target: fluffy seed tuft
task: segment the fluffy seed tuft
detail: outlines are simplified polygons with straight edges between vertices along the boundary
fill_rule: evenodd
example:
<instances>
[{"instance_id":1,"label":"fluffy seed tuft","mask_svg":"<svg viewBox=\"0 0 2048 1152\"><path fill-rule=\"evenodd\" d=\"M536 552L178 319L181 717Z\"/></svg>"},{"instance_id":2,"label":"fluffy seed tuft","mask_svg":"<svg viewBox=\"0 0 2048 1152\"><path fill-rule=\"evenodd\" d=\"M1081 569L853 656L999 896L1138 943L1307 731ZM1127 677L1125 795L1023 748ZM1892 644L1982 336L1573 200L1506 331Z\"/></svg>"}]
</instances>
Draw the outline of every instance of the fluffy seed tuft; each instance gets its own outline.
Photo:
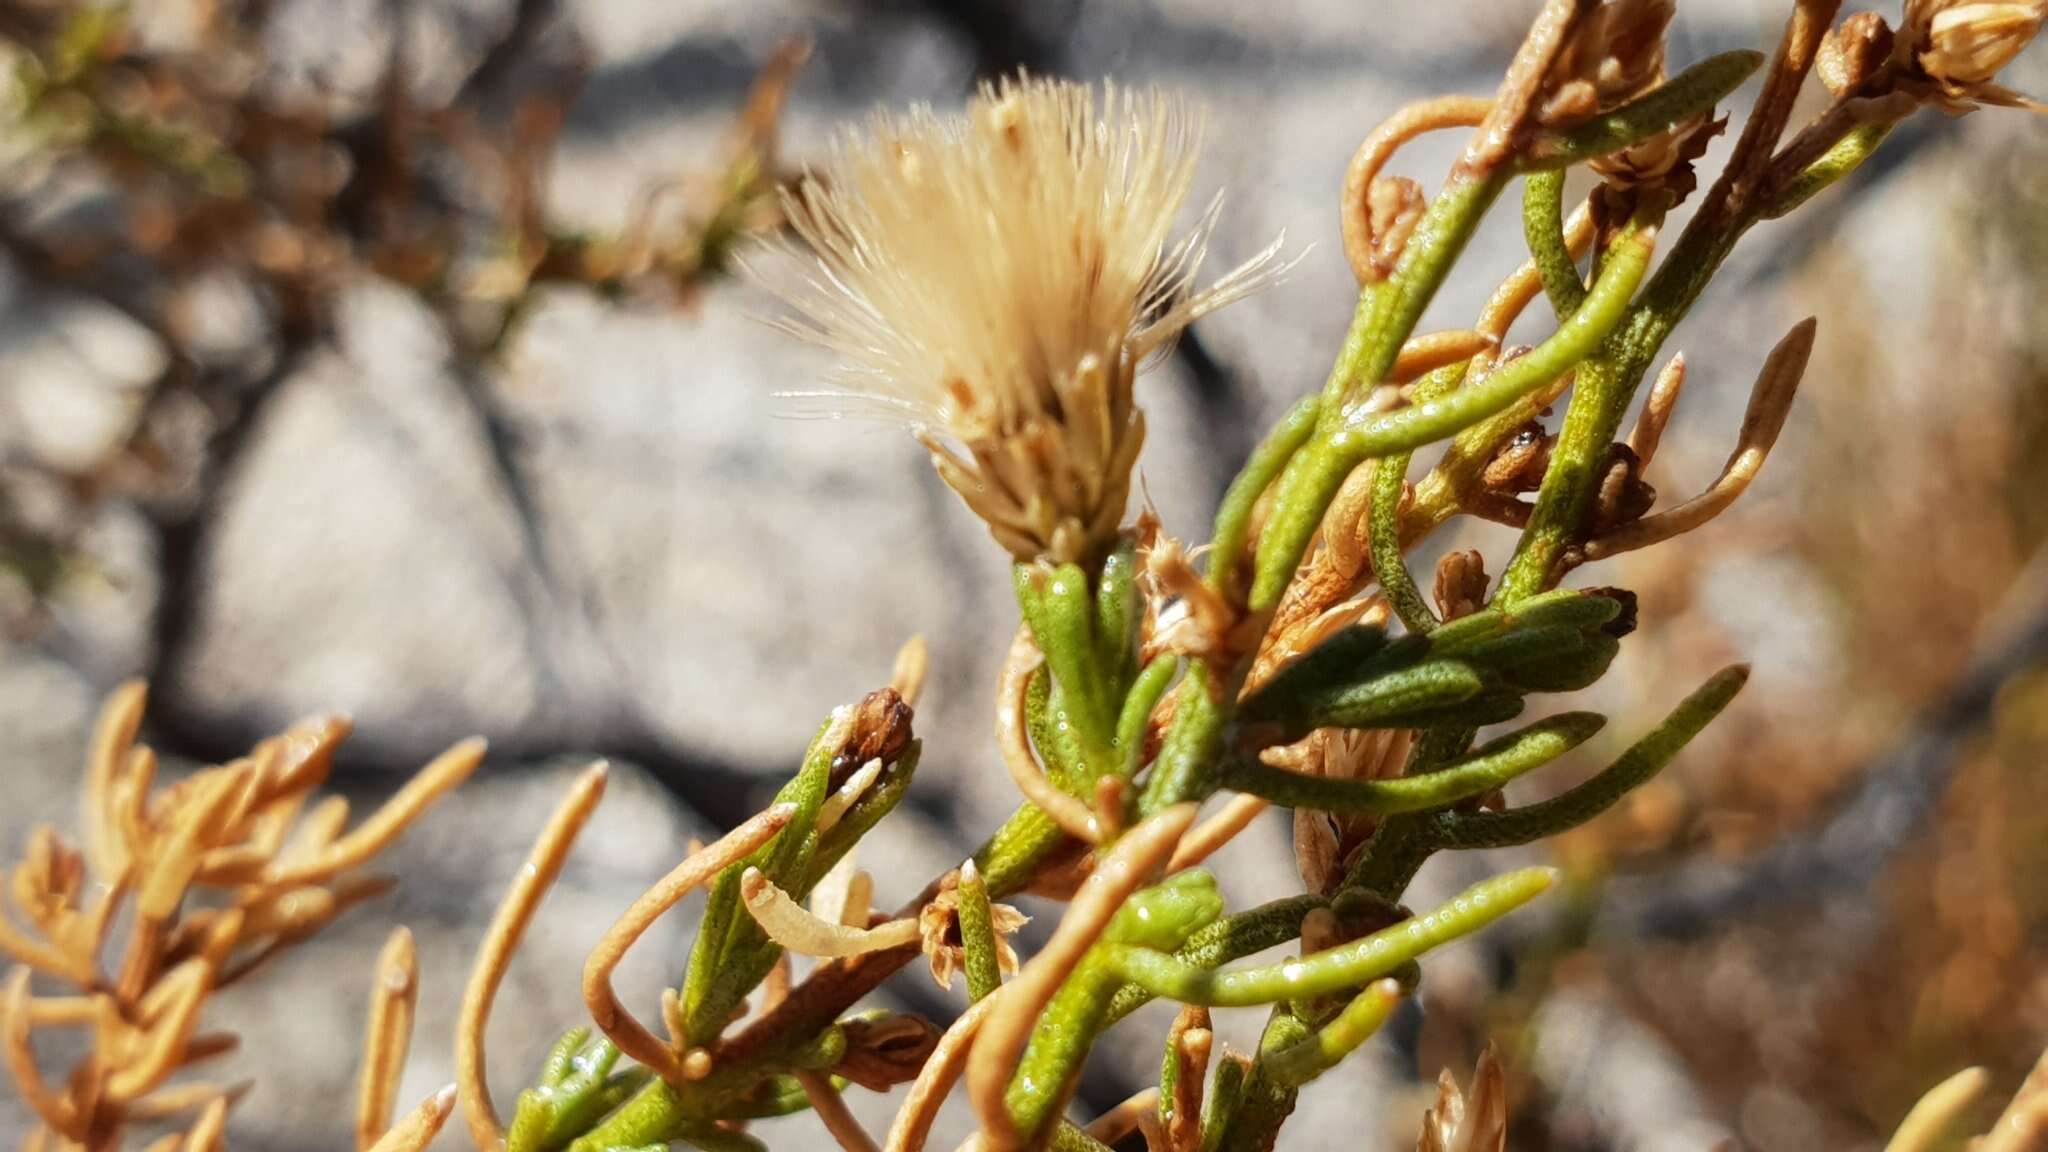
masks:
<instances>
[{"instance_id":1,"label":"fluffy seed tuft","mask_svg":"<svg viewBox=\"0 0 2048 1152\"><path fill-rule=\"evenodd\" d=\"M942 117L925 108L873 118L865 131L842 138L825 172L807 177L787 199L794 241L775 241L779 258L756 263L766 282L796 313L783 327L841 355L834 390L810 394L828 415L879 415L906 421L931 451L941 473L1018 559L1080 560L1102 553L1120 525L1144 425L1131 388L1137 369L1196 317L1259 288L1272 277L1277 243L1203 292L1193 285L1215 209L1177 241L1172 234L1192 181L1201 124L1184 100L1162 93L1023 77L983 88L962 117Z\"/></svg>"}]
</instances>

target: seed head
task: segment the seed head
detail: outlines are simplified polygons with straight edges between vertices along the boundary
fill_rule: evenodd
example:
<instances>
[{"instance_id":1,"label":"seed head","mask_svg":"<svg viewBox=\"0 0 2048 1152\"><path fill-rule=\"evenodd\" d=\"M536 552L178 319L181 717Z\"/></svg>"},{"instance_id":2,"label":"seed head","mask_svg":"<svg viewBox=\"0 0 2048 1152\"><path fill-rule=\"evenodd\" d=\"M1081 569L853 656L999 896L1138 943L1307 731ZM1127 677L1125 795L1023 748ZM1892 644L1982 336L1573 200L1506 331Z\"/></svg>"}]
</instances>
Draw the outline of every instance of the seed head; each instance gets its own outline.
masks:
<instances>
[{"instance_id":1,"label":"seed head","mask_svg":"<svg viewBox=\"0 0 2048 1152\"><path fill-rule=\"evenodd\" d=\"M2040 103L1995 83L1995 76L2036 37L2048 15L2048 0L2001 0L1997 2L1958 0L1908 0L1901 28L1896 35L1892 63L1901 89L1954 115L1985 104L2043 110Z\"/></svg>"},{"instance_id":2,"label":"seed head","mask_svg":"<svg viewBox=\"0 0 2048 1152\"><path fill-rule=\"evenodd\" d=\"M1960 87L1988 83L2025 48L2041 28L2048 5L2040 0L2017 2L1969 2L1965 0L1908 0L1903 33L1915 60L1926 75L1947 86Z\"/></svg>"},{"instance_id":3,"label":"seed head","mask_svg":"<svg viewBox=\"0 0 2048 1152\"><path fill-rule=\"evenodd\" d=\"M809 394L834 415L872 414L906 421L931 452L942 475L1018 559L1082 560L1105 552L1121 521L1145 422L1132 397L1135 372L1193 319L1270 281L1277 244L1204 291L1193 290L1214 208L1186 236L1172 238L1193 177L1200 118L1177 96L1022 77L983 87L962 117L942 117L925 108L874 118L865 130L843 136L823 174L807 177L786 202L796 241L779 241L781 258L762 265L768 285L796 311L785 328L842 356L833 391Z\"/></svg>"}]
</instances>

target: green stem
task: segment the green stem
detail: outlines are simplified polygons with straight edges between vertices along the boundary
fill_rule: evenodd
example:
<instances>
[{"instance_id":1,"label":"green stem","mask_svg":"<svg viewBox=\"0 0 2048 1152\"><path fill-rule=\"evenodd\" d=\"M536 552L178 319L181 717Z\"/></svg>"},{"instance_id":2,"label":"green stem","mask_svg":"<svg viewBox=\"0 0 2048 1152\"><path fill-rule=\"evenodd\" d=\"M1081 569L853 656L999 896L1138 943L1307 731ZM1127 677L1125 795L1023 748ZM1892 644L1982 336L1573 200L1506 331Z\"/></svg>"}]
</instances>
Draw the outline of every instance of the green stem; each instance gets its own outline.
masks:
<instances>
[{"instance_id":1,"label":"green stem","mask_svg":"<svg viewBox=\"0 0 2048 1152\"><path fill-rule=\"evenodd\" d=\"M1235 599L1252 517L1259 499L1278 477L1316 428L1321 407L1321 396L1309 396L1296 403L1261 443L1228 488L1217 511L1212 537L1211 566L1207 575L1208 583L1227 599Z\"/></svg>"},{"instance_id":2,"label":"green stem","mask_svg":"<svg viewBox=\"0 0 2048 1152\"><path fill-rule=\"evenodd\" d=\"M740 876L752 866L799 900L809 891L804 882L819 841L815 828L817 813L826 796L833 761L842 749L831 738L836 725L828 721L814 738L798 773L777 793L774 802L796 804L796 814L775 836L740 862L726 869L713 881L680 992L688 1043L701 1044L717 1036L729 1021L733 1007L767 974L779 952L752 917L738 912Z\"/></svg>"},{"instance_id":3,"label":"green stem","mask_svg":"<svg viewBox=\"0 0 2048 1152\"><path fill-rule=\"evenodd\" d=\"M1169 688L1179 668L1178 658L1173 653L1162 653L1147 664L1137 677L1125 699L1116 730L1117 749L1122 758L1122 775L1126 780L1134 778L1139 769L1151 716Z\"/></svg>"},{"instance_id":4,"label":"green stem","mask_svg":"<svg viewBox=\"0 0 2048 1152\"><path fill-rule=\"evenodd\" d=\"M1343 341L1320 394L1309 399L1314 402L1319 421L1323 410L1339 408L1357 381L1365 377L1368 358L1375 354L1374 325L1383 301L1390 290L1388 283L1372 283L1362 287Z\"/></svg>"},{"instance_id":5,"label":"green stem","mask_svg":"<svg viewBox=\"0 0 2048 1152\"><path fill-rule=\"evenodd\" d=\"M1312 1081L1336 1065L1371 1038L1388 1019L1401 997L1400 983L1392 979L1383 979L1373 983L1348 1003L1335 1019L1305 1039L1267 1055L1262 1062L1279 1082L1298 1087Z\"/></svg>"},{"instance_id":6,"label":"green stem","mask_svg":"<svg viewBox=\"0 0 2048 1152\"><path fill-rule=\"evenodd\" d=\"M1295 960L1246 969L1214 971L1153 950L1105 944L1104 960L1126 979L1154 993L1187 1003L1219 1007L1242 1007L1338 993L1385 975L1401 964L1451 940L1472 933L1538 896L1554 884L1555 872L1544 868L1528 868L1483 881L1429 914L1408 920L1373 935Z\"/></svg>"},{"instance_id":7,"label":"green stem","mask_svg":"<svg viewBox=\"0 0 2048 1152\"><path fill-rule=\"evenodd\" d=\"M1127 537L1109 554L1096 578L1093 628L1095 662L1106 692L1105 704L1111 717L1115 712L1113 702L1121 698L1136 670L1140 602L1135 580L1139 566L1133 542Z\"/></svg>"},{"instance_id":8,"label":"green stem","mask_svg":"<svg viewBox=\"0 0 2048 1152\"><path fill-rule=\"evenodd\" d=\"M1496 599L1506 607L1548 588L1557 560L1581 530L1608 453L1642 370L1633 354L1613 355L1611 348L1601 348L1601 354L1579 363L1569 406L1531 516L1501 582ZM1662 204L1644 207L1609 248L1599 277L1603 281L1617 266L1647 261L1663 211ZM1631 328L1649 313L1649 293L1646 289L1644 303L1629 314ZM1609 332L1626 342L1633 332L1610 323ZM1571 320L1574 324L1593 309L1593 294ZM1670 264L1652 282L1653 287L1664 278Z\"/></svg>"},{"instance_id":9,"label":"green stem","mask_svg":"<svg viewBox=\"0 0 2048 1152\"><path fill-rule=\"evenodd\" d=\"M1416 873L1436 848L1432 835L1434 814L1415 814L1391 819L1382 824L1364 852L1353 861L1340 890L1362 890L1392 901L1398 900Z\"/></svg>"},{"instance_id":10,"label":"green stem","mask_svg":"<svg viewBox=\"0 0 2048 1152\"><path fill-rule=\"evenodd\" d=\"M1564 235L1565 225L1563 202L1565 170L1531 172L1524 180L1523 221L1526 241L1552 307L1560 321L1571 316L1584 301L1586 290Z\"/></svg>"},{"instance_id":11,"label":"green stem","mask_svg":"<svg viewBox=\"0 0 2048 1152\"><path fill-rule=\"evenodd\" d=\"M922 740L913 740L894 764L886 765L882 774L819 840L817 848L800 882L801 890L808 892L869 832L896 807L909 790L921 758Z\"/></svg>"},{"instance_id":12,"label":"green stem","mask_svg":"<svg viewBox=\"0 0 2048 1152\"><path fill-rule=\"evenodd\" d=\"M992 894L1000 895L1015 891L1024 886L1048 854L1068 838L1053 818L1034 805L1024 804L977 850L973 858Z\"/></svg>"},{"instance_id":13,"label":"green stem","mask_svg":"<svg viewBox=\"0 0 2048 1152\"><path fill-rule=\"evenodd\" d=\"M1575 748L1600 730L1605 718L1591 713L1567 713L1542 720L1519 732L1497 739L1449 767L1423 775L1374 780L1313 776L1277 769L1251 759L1234 760L1225 769L1224 786L1259 795L1283 805L1331 812L1393 814L1439 808L1492 791Z\"/></svg>"},{"instance_id":14,"label":"green stem","mask_svg":"<svg viewBox=\"0 0 2048 1152\"><path fill-rule=\"evenodd\" d=\"M1000 985L999 944L994 927L992 910L986 884L971 859L961 871L957 888L957 918L963 946L969 1002L978 1002L995 991Z\"/></svg>"},{"instance_id":15,"label":"green stem","mask_svg":"<svg viewBox=\"0 0 2048 1152\"><path fill-rule=\"evenodd\" d=\"M1050 1142L1050 1148L1055 1152L1113 1152L1113 1149L1088 1135L1085 1131L1069 1123L1063 1122L1056 1127Z\"/></svg>"},{"instance_id":16,"label":"green stem","mask_svg":"<svg viewBox=\"0 0 2048 1152\"><path fill-rule=\"evenodd\" d=\"M1214 922L1222 911L1222 897L1206 872L1186 872L1132 896L1116 913L1097 944L1092 947L1046 1005L1005 1093L1005 1105L1016 1127L1029 1138L1045 1130L1071 1094L1081 1066L1096 1037L1107 1026L1115 994L1124 982L1108 959L1115 948L1168 949L1181 947L1195 931Z\"/></svg>"},{"instance_id":17,"label":"green stem","mask_svg":"<svg viewBox=\"0 0 2048 1152\"><path fill-rule=\"evenodd\" d=\"M1385 456L1378 465L1369 515L1369 550L1374 573L1383 592L1410 632L1427 634L1439 623L1407 567L1404 554L1403 505L1406 494L1406 475L1412 459L1412 451ZM1425 401L1437 399L1458 387L1464 380L1472 363L1468 360L1437 369L1415 385L1415 398Z\"/></svg>"},{"instance_id":18,"label":"green stem","mask_svg":"<svg viewBox=\"0 0 2048 1152\"><path fill-rule=\"evenodd\" d=\"M1253 1066L1228 1124L1224 1129L1218 1145L1220 1152L1269 1152L1276 1147L1279 1130L1292 1113L1297 1103L1298 1089L1275 1074L1268 1062L1273 1055L1297 1047L1309 1039L1309 1026L1284 1006L1274 1007L1260 1042L1260 1056Z\"/></svg>"},{"instance_id":19,"label":"green stem","mask_svg":"<svg viewBox=\"0 0 2048 1152\"><path fill-rule=\"evenodd\" d=\"M1401 542L1401 505L1406 486L1406 474L1413 453L1404 452L1385 457L1377 463L1369 518L1369 547L1373 571L1383 593L1409 631L1420 634L1430 632L1439 623L1407 567Z\"/></svg>"},{"instance_id":20,"label":"green stem","mask_svg":"<svg viewBox=\"0 0 2048 1152\"><path fill-rule=\"evenodd\" d=\"M1896 126L1897 121L1881 121L1856 126L1785 185L1761 212L1762 219L1776 219L1788 214L1862 165Z\"/></svg>"},{"instance_id":21,"label":"green stem","mask_svg":"<svg viewBox=\"0 0 2048 1152\"><path fill-rule=\"evenodd\" d=\"M1106 770L1105 755L1113 739L1115 708L1110 699L1114 687L1106 683L1096 633L1096 603L1087 574L1075 563L1050 568L1026 562L1014 568L1015 591L1022 613L1052 674L1061 702L1079 731L1087 773L1092 780Z\"/></svg>"},{"instance_id":22,"label":"green stem","mask_svg":"<svg viewBox=\"0 0 2048 1152\"><path fill-rule=\"evenodd\" d=\"M1076 968L1054 994L1041 1015L1041 1021L1023 1055L1003 1099L1011 1119L1030 1144L1070 1097L1081 1064L1103 1026L1112 996L1122 982L1117 972L1097 953L1108 945L1099 945Z\"/></svg>"},{"instance_id":23,"label":"green stem","mask_svg":"<svg viewBox=\"0 0 2048 1152\"><path fill-rule=\"evenodd\" d=\"M1214 968L1299 938L1302 919L1311 911L1328 906L1328 901L1320 896L1304 895L1278 900L1241 913L1222 918L1195 932L1173 955L1180 963L1201 968ZM1155 994L1134 983L1125 983L1112 998L1104 1025L1113 1024L1153 999Z\"/></svg>"},{"instance_id":24,"label":"green stem","mask_svg":"<svg viewBox=\"0 0 2048 1152\"><path fill-rule=\"evenodd\" d=\"M1201 1152L1216 1152L1221 1148L1245 1099L1251 1065L1247 1058L1228 1055L1218 1066L1207 1095L1201 1127Z\"/></svg>"},{"instance_id":25,"label":"green stem","mask_svg":"<svg viewBox=\"0 0 2048 1152\"><path fill-rule=\"evenodd\" d=\"M1208 660L1194 661L1180 685L1173 722L1152 765L1138 808L1142 817L1148 817L1178 803L1204 800L1215 790L1217 772L1236 684L1222 682L1218 669Z\"/></svg>"},{"instance_id":26,"label":"green stem","mask_svg":"<svg viewBox=\"0 0 2048 1152\"><path fill-rule=\"evenodd\" d=\"M1324 392L1322 426L1327 430L1342 416L1344 405L1354 399L1358 384L1375 384L1384 379L1440 286L1510 176L1503 170L1476 176L1455 174L1432 201L1403 250L1392 277L1367 292L1373 308L1354 369L1347 380L1333 375Z\"/></svg>"},{"instance_id":27,"label":"green stem","mask_svg":"<svg viewBox=\"0 0 2048 1152\"><path fill-rule=\"evenodd\" d=\"M1733 700L1748 678L1748 667L1738 665L1720 672L1680 703L1663 723L1631 747L1609 767L1595 777L1547 801L1507 811L1444 815L1436 818L1430 836L1433 846L1457 849L1496 848L1530 843L1581 825L1607 810L1623 797L1656 775Z\"/></svg>"},{"instance_id":28,"label":"green stem","mask_svg":"<svg viewBox=\"0 0 2048 1152\"><path fill-rule=\"evenodd\" d=\"M1629 314L1628 303L1646 273L1657 233L1655 218L1636 220L1617 240L1583 306L1540 346L1444 397L1390 411L1353 414L1332 425L1327 413L1317 438L1302 450L1281 480L1269 521L1260 541L1250 606L1259 611L1276 606L1331 500L1351 470L1365 460L1415 448L1448 437L1509 407L1517 400L1555 380L1592 354Z\"/></svg>"}]
</instances>

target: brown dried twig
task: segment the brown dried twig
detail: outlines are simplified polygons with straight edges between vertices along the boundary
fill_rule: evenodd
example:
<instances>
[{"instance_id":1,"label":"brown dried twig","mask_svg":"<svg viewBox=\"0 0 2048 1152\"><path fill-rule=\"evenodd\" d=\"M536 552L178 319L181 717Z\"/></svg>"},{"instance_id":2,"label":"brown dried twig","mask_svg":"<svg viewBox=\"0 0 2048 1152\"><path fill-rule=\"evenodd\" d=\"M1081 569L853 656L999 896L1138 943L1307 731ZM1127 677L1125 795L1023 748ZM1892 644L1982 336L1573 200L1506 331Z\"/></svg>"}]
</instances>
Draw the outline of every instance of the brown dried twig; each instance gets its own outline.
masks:
<instances>
[{"instance_id":1,"label":"brown dried twig","mask_svg":"<svg viewBox=\"0 0 2048 1152\"><path fill-rule=\"evenodd\" d=\"M1757 475L1782 429L1813 346L1816 322L1810 317L1793 328L1769 354L1752 391L1739 434L1738 443L1715 482L1697 496L1669 510L1629 522L1587 542L1582 557L1588 562L1639 549L1689 532L1711 521L1739 498ZM1674 381L1682 379L1682 364L1676 373L1666 372ZM1654 449L1657 437L1650 435L1648 443Z\"/></svg>"},{"instance_id":2,"label":"brown dried twig","mask_svg":"<svg viewBox=\"0 0 2048 1152\"><path fill-rule=\"evenodd\" d=\"M407 1057L419 988L416 951L411 932L402 926L394 931L378 958L374 970L371 1005L361 1057L356 1120L356 1147L361 1152L371 1147L389 1130L395 1107L395 1097Z\"/></svg>"},{"instance_id":3,"label":"brown dried twig","mask_svg":"<svg viewBox=\"0 0 2048 1152\"><path fill-rule=\"evenodd\" d=\"M1006 768L1019 790L1070 835L1091 845L1104 839L1104 828L1097 812L1080 799L1060 790L1050 779L1032 749L1027 729L1026 717L1032 676L1043 666L1043 660L1027 626L1020 626L1006 657L999 682L996 706L996 727L998 744Z\"/></svg>"},{"instance_id":4,"label":"brown dried twig","mask_svg":"<svg viewBox=\"0 0 2048 1152\"><path fill-rule=\"evenodd\" d=\"M584 771L557 806L494 915L466 985L459 1015L455 1051L457 1079L464 1116L476 1146L483 1152L494 1152L503 1146L504 1130L493 1105L486 1076L485 1033L495 994L531 918L558 875L574 841L602 798L607 779L607 766L599 762Z\"/></svg>"},{"instance_id":5,"label":"brown dried twig","mask_svg":"<svg viewBox=\"0 0 2048 1152\"><path fill-rule=\"evenodd\" d=\"M665 1078L677 1082L700 1079L709 1068L709 1054L702 1054L691 1068L685 1060L700 1053L679 1054L673 1045L660 1040L619 1003L609 980L614 969L630 948L654 921L690 893L753 851L783 828L795 814L795 805L782 804L763 811L706 848L687 857L666 876L632 903L588 955L583 972L583 994L594 1023L625 1053Z\"/></svg>"}]
</instances>

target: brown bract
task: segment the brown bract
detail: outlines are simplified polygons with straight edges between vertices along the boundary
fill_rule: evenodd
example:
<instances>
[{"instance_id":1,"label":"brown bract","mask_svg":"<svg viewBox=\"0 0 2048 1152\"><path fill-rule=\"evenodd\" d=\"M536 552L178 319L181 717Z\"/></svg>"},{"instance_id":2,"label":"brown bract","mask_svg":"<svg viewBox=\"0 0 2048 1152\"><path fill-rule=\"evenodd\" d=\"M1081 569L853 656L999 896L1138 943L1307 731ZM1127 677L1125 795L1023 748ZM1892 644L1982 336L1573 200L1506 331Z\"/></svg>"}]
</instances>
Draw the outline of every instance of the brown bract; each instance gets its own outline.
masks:
<instances>
[{"instance_id":1,"label":"brown bract","mask_svg":"<svg viewBox=\"0 0 2048 1152\"><path fill-rule=\"evenodd\" d=\"M921 946L928 961L932 977L940 987L950 989L955 975L963 968L965 955L958 920L958 877L957 873L949 876L937 897L925 905L918 917ZM991 903L991 921L995 934L999 974L1015 974L1019 964L1018 954L1008 938L1031 919L1010 904Z\"/></svg>"},{"instance_id":2,"label":"brown bract","mask_svg":"<svg viewBox=\"0 0 2048 1152\"><path fill-rule=\"evenodd\" d=\"M1416 1152L1502 1152L1506 1145L1507 1110L1506 1085L1500 1064L1490 1046L1480 1055L1470 1087L1462 1092L1448 1069L1440 1072L1436 1103L1425 1113Z\"/></svg>"}]
</instances>

